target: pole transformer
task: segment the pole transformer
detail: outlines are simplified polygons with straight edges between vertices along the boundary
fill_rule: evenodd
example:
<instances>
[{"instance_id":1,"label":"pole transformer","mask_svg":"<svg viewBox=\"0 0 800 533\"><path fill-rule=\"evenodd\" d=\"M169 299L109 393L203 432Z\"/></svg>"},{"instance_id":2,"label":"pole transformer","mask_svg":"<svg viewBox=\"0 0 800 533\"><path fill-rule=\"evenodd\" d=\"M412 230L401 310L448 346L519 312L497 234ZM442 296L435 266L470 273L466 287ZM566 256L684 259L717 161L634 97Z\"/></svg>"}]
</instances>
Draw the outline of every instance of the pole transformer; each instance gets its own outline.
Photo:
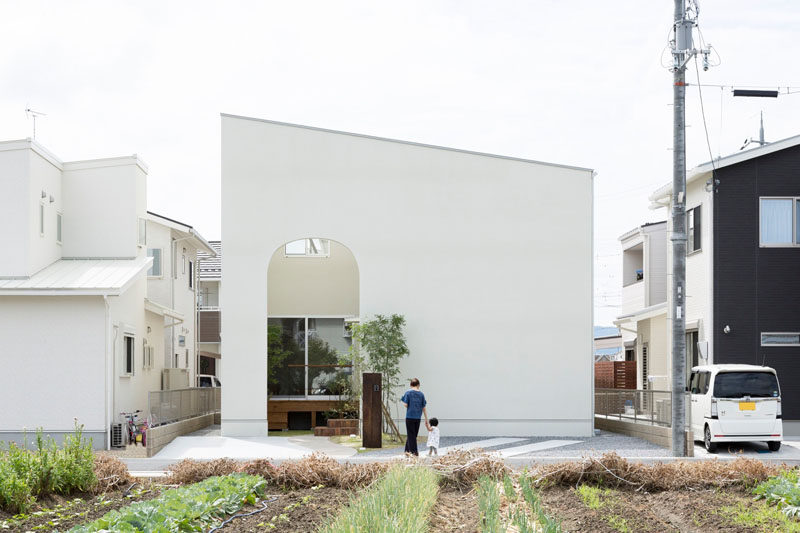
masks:
<instances>
[{"instance_id":1,"label":"pole transformer","mask_svg":"<svg viewBox=\"0 0 800 533\"><path fill-rule=\"evenodd\" d=\"M686 417L685 395L686 375L685 296L686 266L686 248L687 244L685 203L686 197L685 128L685 66L693 52L692 35L693 21L687 20L685 0L675 0L674 13L673 79L674 119L672 207L671 219L672 223L672 284L671 288L672 346L672 415L671 419L672 439L672 455L676 457L686 457L686 439L685 435Z\"/></svg>"}]
</instances>

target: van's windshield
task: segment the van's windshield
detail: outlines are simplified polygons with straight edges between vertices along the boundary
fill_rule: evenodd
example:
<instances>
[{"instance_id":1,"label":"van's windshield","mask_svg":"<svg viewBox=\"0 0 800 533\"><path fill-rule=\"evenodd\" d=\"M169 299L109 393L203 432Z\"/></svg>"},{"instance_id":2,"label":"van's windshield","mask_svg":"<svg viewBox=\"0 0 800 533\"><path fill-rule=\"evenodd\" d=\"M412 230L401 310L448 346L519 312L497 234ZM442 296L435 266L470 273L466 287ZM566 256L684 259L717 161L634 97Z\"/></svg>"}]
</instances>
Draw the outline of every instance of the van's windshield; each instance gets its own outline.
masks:
<instances>
[{"instance_id":1,"label":"van's windshield","mask_svg":"<svg viewBox=\"0 0 800 533\"><path fill-rule=\"evenodd\" d=\"M740 398L745 396L756 397L779 397L779 391L777 379L773 373L767 372L722 372L717 375L714 382L714 387L713 396L720 398Z\"/></svg>"}]
</instances>

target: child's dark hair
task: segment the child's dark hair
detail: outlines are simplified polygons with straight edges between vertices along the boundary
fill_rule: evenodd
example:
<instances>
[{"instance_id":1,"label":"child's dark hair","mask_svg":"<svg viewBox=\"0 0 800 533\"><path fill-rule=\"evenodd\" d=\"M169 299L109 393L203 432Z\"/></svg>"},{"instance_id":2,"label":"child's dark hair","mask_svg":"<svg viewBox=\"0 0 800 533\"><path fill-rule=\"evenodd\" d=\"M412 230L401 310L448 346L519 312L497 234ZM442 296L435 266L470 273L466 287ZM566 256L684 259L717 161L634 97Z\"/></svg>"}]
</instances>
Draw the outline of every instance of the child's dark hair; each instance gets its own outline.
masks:
<instances>
[{"instance_id":1,"label":"child's dark hair","mask_svg":"<svg viewBox=\"0 0 800 533\"><path fill-rule=\"evenodd\" d=\"M434 427L438 426L439 421L438 420L436 417L434 417L429 420L429 424Z\"/></svg>"},{"instance_id":2,"label":"child's dark hair","mask_svg":"<svg viewBox=\"0 0 800 533\"><path fill-rule=\"evenodd\" d=\"M419 380L416 378L412 378L410 382L410 386L413 387L418 387L420 384Z\"/></svg>"}]
</instances>

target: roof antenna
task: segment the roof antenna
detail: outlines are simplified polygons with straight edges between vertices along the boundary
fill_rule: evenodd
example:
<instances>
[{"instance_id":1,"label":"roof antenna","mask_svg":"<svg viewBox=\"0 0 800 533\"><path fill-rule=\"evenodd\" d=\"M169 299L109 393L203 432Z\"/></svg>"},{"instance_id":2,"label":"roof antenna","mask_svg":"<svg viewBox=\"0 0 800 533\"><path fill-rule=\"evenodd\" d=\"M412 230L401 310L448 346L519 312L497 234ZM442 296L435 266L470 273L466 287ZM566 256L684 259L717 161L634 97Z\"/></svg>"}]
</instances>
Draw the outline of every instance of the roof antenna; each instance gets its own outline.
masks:
<instances>
[{"instance_id":1,"label":"roof antenna","mask_svg":"<svg viewBox=\"0 0 800 533\"><path fill-rule=\"evenodd\" d=\"M765 366L766 354L767 353L764 353L762 359L762 363L761 365L762 367Z\"/></svg>"},{"instance_id":2,"label":"roof antenna","mask_svg":"<svg viewBox=\"0 0 800 533\"><path fill-rule=\"evenodd\" d=\"M32 118L33 122L33 139L36 140L36 118L39 116L46 116L46 114L41 112L36 111L26 106L25 112L27 117Z\"/></svg>"},{"instance_id":3,"label":"roof antenna","mask_svg":"<svg viewBox=\"0 0 800 533\"><path fill-rule=\"evenodd\" d=\"M759 139L757 140L752 138L746 139L744 143L740 149L740 151L747 147L751 143L757 143L761 146L768 144L765 140L764 132L763 117L763 109L760 114L760 120Z\"/></svg>"}]
</instances>

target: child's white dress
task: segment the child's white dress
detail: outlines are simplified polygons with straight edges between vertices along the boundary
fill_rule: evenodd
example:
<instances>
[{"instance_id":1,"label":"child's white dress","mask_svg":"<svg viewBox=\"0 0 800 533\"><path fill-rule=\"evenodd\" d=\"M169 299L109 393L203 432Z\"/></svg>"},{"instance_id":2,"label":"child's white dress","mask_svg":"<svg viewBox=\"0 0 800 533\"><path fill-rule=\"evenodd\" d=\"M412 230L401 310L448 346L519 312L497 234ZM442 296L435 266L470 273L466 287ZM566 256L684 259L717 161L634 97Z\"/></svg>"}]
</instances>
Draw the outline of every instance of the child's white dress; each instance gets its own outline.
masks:
<instances>
[{"instance_id":1,"label":"child's white dress","mask_svg":"<svg viewBox=\"0 0 800 533\"><path fill-rule=\"evenodd\" d=\"M427 447L432 447L438 450L439 446L439 429L437 425L431 428L428 434L427 443Z\"/></svg>"}]
</instances>

